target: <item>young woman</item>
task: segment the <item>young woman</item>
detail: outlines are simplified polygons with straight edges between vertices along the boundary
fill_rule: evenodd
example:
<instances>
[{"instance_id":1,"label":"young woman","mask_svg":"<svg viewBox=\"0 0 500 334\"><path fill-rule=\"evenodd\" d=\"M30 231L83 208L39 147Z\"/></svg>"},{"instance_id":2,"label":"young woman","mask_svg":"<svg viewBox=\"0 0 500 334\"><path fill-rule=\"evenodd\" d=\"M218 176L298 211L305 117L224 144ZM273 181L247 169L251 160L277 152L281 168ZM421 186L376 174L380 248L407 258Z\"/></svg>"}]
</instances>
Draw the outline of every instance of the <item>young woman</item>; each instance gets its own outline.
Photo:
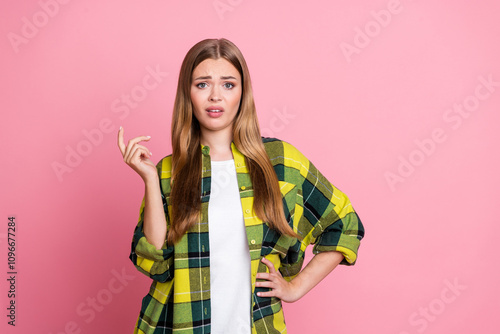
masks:
<instances>
[{"instance_id":1,"label":"young woman","mask_svg":"<svg viewBox=\"0 0 500 334\"><path fill-rule=\"evenodd\" d=\"M164 158L155 166L151 160L151 152L140 143L151 139L146 136L135 137L125 144L123 127L118 132L118 145L126 163L140 175L145 184L145 195L141 206L139 221L134 233L130 258L138 270L154 279L149 292L144 299L134 333L287 333L281 303L298 301L339 264L355 264L360 241L364 235L363 226L346 196L336 188L292 145L274 138L261 138L247 65L239 49L230 41L223 39L210 39L199 42L190 49L181 66L172 120L172 154ZM313 251L315 255L303 270L304 253L308 244L315 244Z\"/></svg>"}]
</instances>

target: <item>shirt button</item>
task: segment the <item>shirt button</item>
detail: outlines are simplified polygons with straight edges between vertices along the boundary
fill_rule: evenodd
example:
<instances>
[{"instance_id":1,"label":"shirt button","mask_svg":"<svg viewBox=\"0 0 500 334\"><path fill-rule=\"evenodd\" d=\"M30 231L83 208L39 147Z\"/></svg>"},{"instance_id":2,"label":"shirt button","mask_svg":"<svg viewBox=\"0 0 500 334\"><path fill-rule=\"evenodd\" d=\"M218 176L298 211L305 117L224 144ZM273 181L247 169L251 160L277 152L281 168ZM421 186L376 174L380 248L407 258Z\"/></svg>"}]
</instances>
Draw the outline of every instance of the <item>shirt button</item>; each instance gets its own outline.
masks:
<instances>
[{"instance_id":1,"label":"shirt button","mask_svg":"<svg viewBox=\"0 0 500 334\"><path fill-rule=\"evenodd\" d=\"M243 186L242 185L241 190L245 190L246 188L247 187Z\"/></svg>"},{"instance_id":2,"label":"shirt button","mask_svg":"<svg viewBox=\"0 0 500 334\"><path fill-rule=\"evenodd\" d=\"M251 240L251 243L252 245L256 243L256 241L255 240Z\"/></svg>"},{"instance_id":3,"label":"shirt button","mask_svg":"<svg viewBox=\"0 0 500 334\"><path fill-rule=\"evenodd\" d=\"M245 212L245 213L249 214L250 213L250 209L246 209Z\"/></svg>"},{"instance_id":4,"label":"shirt button","mask_svg":"<svg viewBox=\"0 0 500 334\"><path fill-rule=\"evenodd\" d=\"M237 166L240 167L241 165L240 161L239 163L238 161Z\"/></svg>"}]
</instances>

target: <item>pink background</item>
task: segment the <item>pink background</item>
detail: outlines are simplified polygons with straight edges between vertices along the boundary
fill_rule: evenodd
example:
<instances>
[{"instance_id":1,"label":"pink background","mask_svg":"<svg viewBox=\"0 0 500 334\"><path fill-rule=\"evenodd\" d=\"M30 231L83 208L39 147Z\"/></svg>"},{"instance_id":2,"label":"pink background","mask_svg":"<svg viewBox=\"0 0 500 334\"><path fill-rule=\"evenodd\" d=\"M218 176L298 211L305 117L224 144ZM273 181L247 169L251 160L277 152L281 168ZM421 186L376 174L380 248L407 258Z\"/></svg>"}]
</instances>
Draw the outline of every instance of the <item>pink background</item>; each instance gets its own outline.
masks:
<instances>
[{"instance_id":1,"label":"pink background","mask_svg":"<svg viewBox=\"0 0 500 334\"><path fill-rule=\"evenodd\" d=\"M149 147L156 161L170 153L170 121L178 71L186 51L203 38L225 37L236 43L245 55L251 72L262 133L286 140L298 147L334 184L349 195L367 230L355 267L341 267L301 300L284 306L289 333L377 333L386 334L498 332L499 291L498 242L494 241L500 230L498 196L500 161L498 157L500 90L499 2L386 0L281 2L232 0L198 1L83 1L1 1L0 12L2 139L0 240L2 333L131 333L150 280L135 270L128 257L143 191L140 178L123 163L115 138L119 125L124 125L126 139L139 135L152 135ZM17 327L7 326L7 217L14 214L17 224ZM156 68L161 74L144 88L143 79ZM69 151L80 152L80 160L74 156L67 162ZM53 168L58 164L67 171L58 175ZM133 96L129 107L122 100L125 95ZM464 103L466 108L462 117L456 110Z\"/></svg>"}]
</instances>

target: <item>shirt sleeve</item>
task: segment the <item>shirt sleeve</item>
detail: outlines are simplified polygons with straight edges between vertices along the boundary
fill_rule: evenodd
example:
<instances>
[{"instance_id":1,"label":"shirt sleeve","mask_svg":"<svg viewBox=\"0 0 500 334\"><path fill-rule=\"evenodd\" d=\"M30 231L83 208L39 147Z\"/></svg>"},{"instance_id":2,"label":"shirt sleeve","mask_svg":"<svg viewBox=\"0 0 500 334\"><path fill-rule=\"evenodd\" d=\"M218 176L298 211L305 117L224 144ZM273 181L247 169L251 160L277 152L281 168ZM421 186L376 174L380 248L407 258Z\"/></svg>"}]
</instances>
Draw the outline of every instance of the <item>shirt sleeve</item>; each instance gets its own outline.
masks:
<instances>
[{"instance_id":1,"label":"shirt sleeve","mask_svg":"<svg viewBox=\"0 0 500 334\"><path fill-rule=\"evenodd\" d=\"M315 254L326 251L339 251L345 256L340 264L353 265L356 261L361 239L364 237L364 228L357 214L354 210L351 203L346 195L332 185L332 190L331 208L326 210L316 224L312 233L315 237L316 242L312 252Z\"/></svg>"},{"instance_id":2,"label":"shirt sleeve","mask_svg":"<svg viewBox=\"0 0 500 334\"><path fill-rule=\"evenodd\" d=\"M305 250L308 244L314 244L313 253L315 254L326 251L339 251L345 256L340 264L349 265L355 264L361 240L365 232L362 223L347 196L326 179L312 163L297 150L292 148L294 159L298 162L297 167L300 171L299 195L302 199L301 205L302 214L297 225L299 235L303 236L301 249Z\"/></svg>"},{"instance_id":3,"label":"shirt sleeve","mask_svg":"<svg viewBox=\"0 0 500 334\"><path fill-rule=\"evenodd\" d=\"M147 241L143 231L144 213L145 200L143 198L140 210L139 220L134 232L131 247L130 259L139 271L151 278L160 282L166 282L172 279L174 275L174 246L167 246L165 241L161 249L158 249L153 245ZM162 185L165 181L160 178L160 186L163 205L167 223L169 218L168 213L168 207L165 198ZM160 161L157 166L158 171L161 176L161 168L162 162Z\"/></svg>"}]
</instances>

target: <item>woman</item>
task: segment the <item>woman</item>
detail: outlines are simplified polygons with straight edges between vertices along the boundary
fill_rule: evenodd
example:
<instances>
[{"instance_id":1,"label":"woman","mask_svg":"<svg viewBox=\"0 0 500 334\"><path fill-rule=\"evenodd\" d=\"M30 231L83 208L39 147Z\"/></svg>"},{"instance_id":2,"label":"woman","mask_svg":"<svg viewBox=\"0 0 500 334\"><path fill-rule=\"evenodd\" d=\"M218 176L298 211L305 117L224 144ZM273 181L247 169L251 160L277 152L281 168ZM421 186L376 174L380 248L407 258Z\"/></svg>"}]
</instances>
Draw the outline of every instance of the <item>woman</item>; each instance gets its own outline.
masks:
<instances>
[{"instance_id":1,"label":"woman","mask_svg":"<svg viewBox=\"0 0 500 334\"><path fill-rule=\"evenodd\" d=\"M181 66L172 122L172 155L165 157L155 166L150 159L152 153L139 142L148 141L151 137L142 136L132 139L125 145L123 128L118 132L118 145L126 163L140 175L145 183L145 194L140 211L140 218L134 233L130 258L139 270L153 279L149 294L144 299L134 333L286 333L281 301L293 302L301 298L339 264L354 264L364 229L348 198L331 184L301 153L288 143L272 138L261 138L256 114L248 68L242 54L234 44L224 39L210 39L199 42L189 50ZM301 270L307 244L314 244L314 258Z\"/></svg>"}]
</instances>

